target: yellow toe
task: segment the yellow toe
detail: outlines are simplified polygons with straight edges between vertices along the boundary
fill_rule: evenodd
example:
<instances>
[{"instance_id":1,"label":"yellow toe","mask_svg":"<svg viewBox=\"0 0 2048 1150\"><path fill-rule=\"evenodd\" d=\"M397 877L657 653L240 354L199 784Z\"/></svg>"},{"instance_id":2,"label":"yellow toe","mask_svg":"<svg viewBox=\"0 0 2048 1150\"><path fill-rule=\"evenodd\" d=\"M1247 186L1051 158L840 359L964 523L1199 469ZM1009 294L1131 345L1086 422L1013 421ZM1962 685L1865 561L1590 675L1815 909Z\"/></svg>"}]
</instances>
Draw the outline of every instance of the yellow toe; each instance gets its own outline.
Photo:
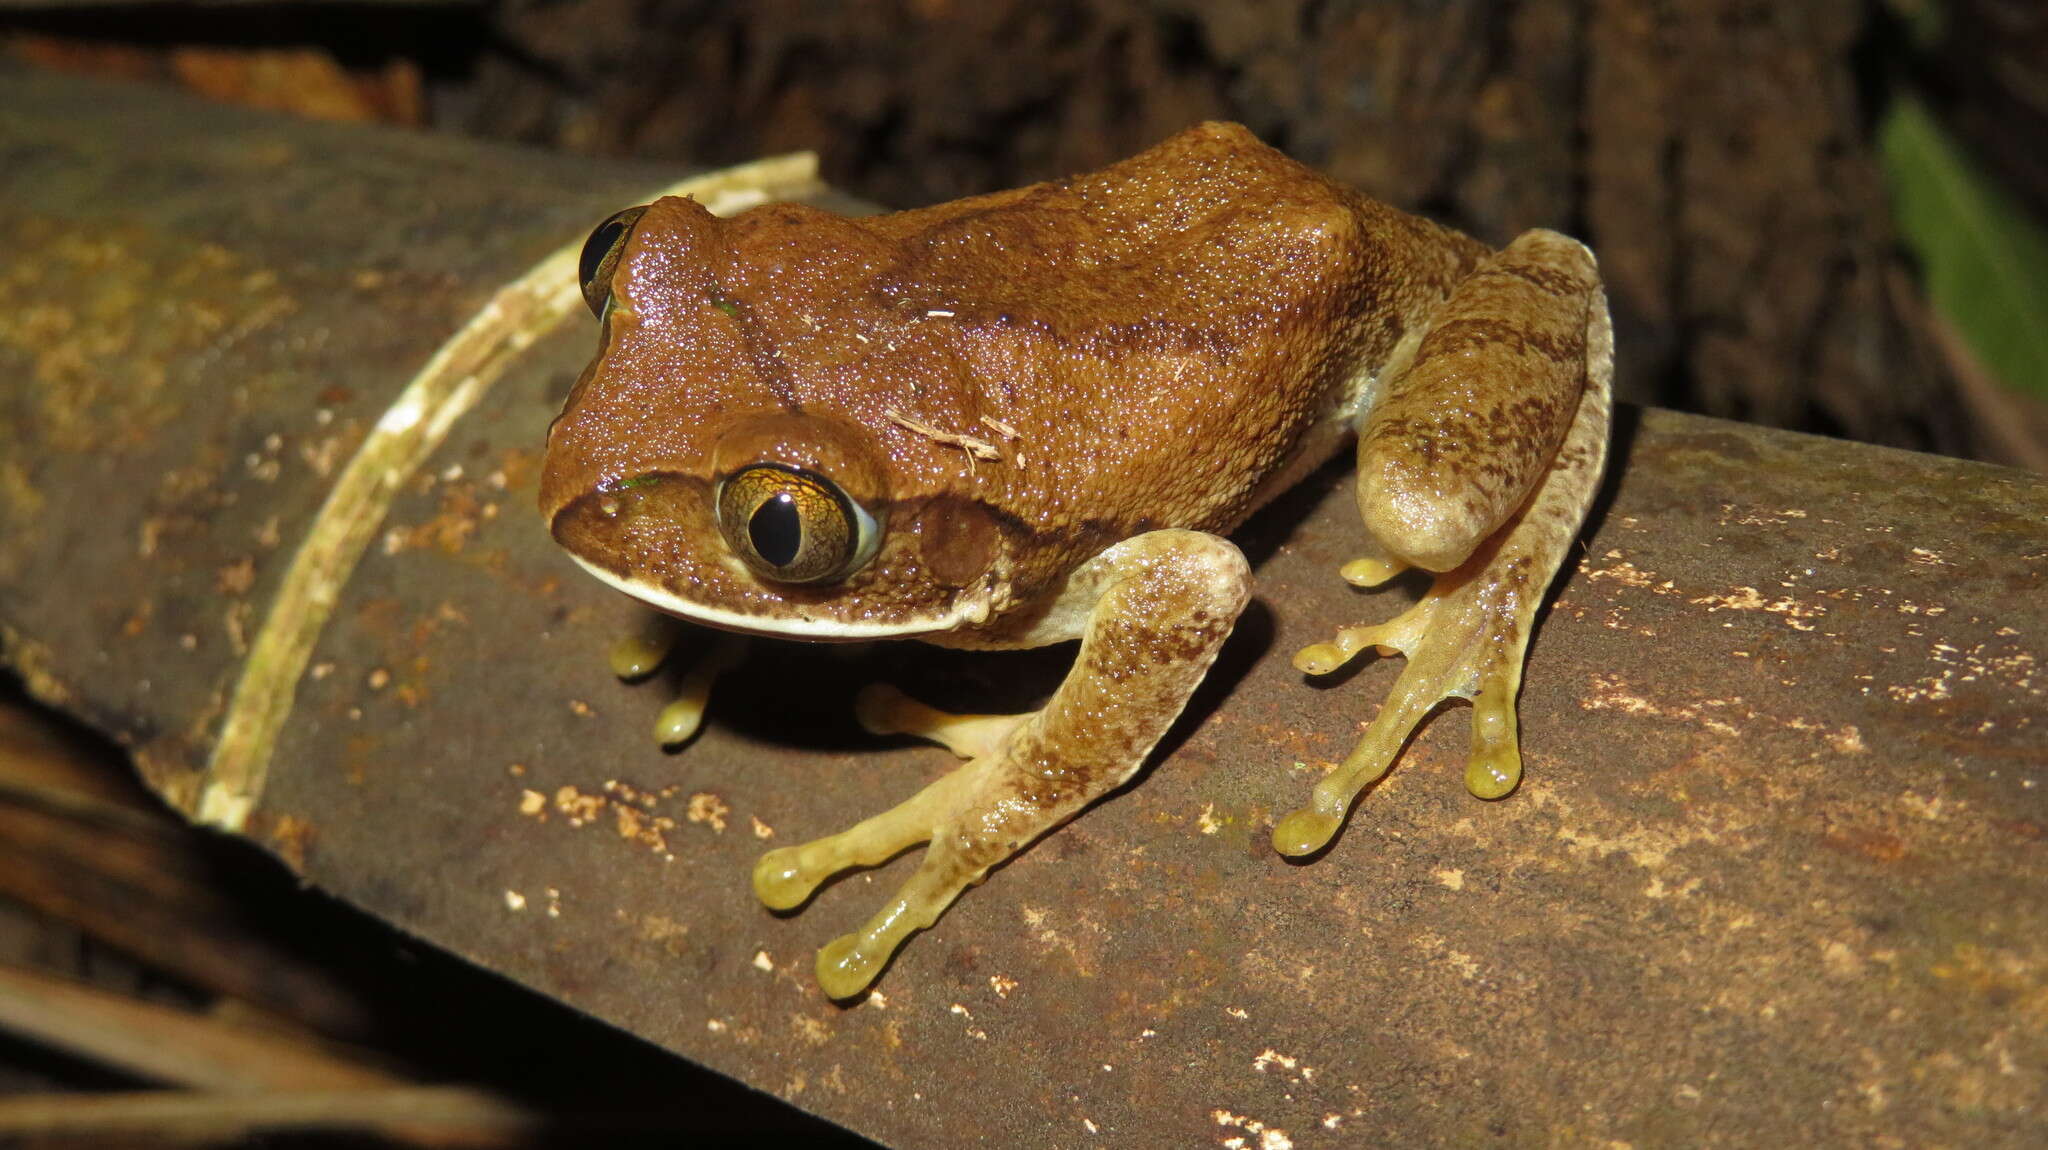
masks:
<instances>
[{"instance_id":1,"label":"yellow toe","mask_svg":"<svg viewBox=\"0 0 2048 1150\"><path fill-rule=\"evenodd\" d=\"M694 695L673 700L658 713L655 724L655 738L662 747L674 748L690 740L701 727L707 704L707 698Z\"/></svg>"},{"instance_id":2,"label":"yellow toe","mask_svg":"<svg viewBox=\"0 0 2048 1150\"><path fill-rule=\"evenodd\" d=\"M1510 746L1473 756L1468 763L1466 774L1466 784L1470 793L1479 798L1491 800L1506 797L1518 784L1521 777L1521 766L1518 751Z\"/></svg>"},{"instance_id":3,"label":"yellow toe","mask_svg":"<svg viewBox=\"0 0 2048 1150\"><path fill-rule=\"evenodd\" d=\"M1472 747L1466 773L1466 783L1471 794L1483 799L1503 798L1518 785L1522 774L1516 719L1512 702L1514 683L1495 679L1475 695L1472 722Z\"/></svg>"},{"instance_id":4,"label":"yellow toe","mask_svg":"<svg viewBox=\"0 0 2048 1150\"><path fill-rule=\"evenodd\" d=\"M1341 819L1309 808L1302 808L1287 815L1276 824L1273 833L1273 846L1280 854L1297 857L1312 853L1327 845L1341 827Z\"/></svg>"},{"instance_id":5,"label":"yellow toe","mask_svg":"<svg viewBox=\"0 0 2048 1150\"><path fill-rule=\"evenodd\" d=\"M1321 642L1300 649L1293 657L1293 666L1304 674L1317 675L1328 674L1340 668L1347 661L1344 652L1333 643Z\"/></svg>"},{"instance_id":6,"label":"yellow toe","mask_svg":"<svg viewBox=\"0 0 2048 1150\"><path fill-rule=\"evenodd\" d=\"M819 950L816 957L815 972L820 986L831 999L847 999L859 994L872 984L879 971L881 963L860 950L860 935L847 934L835 939Z\"/></svg>"},{"instance_id":7,"label":"yellow toe","mask_svg":"<svg viewBox=\"0 0 2048 1150\"><path fill-rule=\"evenodd\" d=\"M816 880L807 875L802 865L798 848L778 848L765 854L758 860L752 875L752 885L759 900L770 909L781 911L792 909L802 904L815 889Z\"/></svg>"},{"instance_id":8,"label":"yellow toe","mask_svg":"<svg viewBox=\"0 0 2048 1150\"><path fill-rule=\"evenodd\" d=\"M1341 577L1354 586L1370 588L1385 583L1406 569L1404 565L1394 561L1366 558L1346 562L1340 570Z\"/></svg>"}]
</instances>

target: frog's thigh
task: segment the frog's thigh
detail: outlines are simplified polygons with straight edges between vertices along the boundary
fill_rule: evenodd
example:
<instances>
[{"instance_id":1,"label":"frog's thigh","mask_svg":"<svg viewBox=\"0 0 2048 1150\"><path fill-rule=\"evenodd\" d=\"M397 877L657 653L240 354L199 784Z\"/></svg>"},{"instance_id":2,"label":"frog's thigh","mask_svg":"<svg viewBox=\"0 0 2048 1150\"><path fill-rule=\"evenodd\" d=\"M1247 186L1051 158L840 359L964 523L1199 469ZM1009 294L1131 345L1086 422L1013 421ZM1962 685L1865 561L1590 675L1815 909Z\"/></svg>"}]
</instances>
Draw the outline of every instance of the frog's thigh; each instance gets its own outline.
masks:
<instances>
[{"instance_id":1,"label":"frog's thigh","mask_svg":"<svg viewBox=\"0 0 2048 1150\"><path fill-rule=\"evenodd\" d=\"M849 867L874 865L919 842L931 843L915 874L861 931L835 940L818 953L818 980L832 997L847 997L865 988L907 936L932 924L959 894L997 865L1129 778L1173 722L1213 661L1249 596L1249 571L1241 553L1228 541L1198 532L1166 529L1127 540L1094 561L1091 582L1101 589L1088 615L1075 665L1045 707L1020 721L991 752L971 760L899 806L832 837L766 854L755 870L756 891L768 905L781 909L798 905L828 876Z\"/></svg>"},{"instance_id":2,"label":"frog's thigh","mask_svg":"<svg viewBox=\"0 0 2048 1150\"><path fill-rule=\"evenodd\" d=\"M1385 703L1347 760L1316 786L1310 804L1276 824L1273 843L1283 853L1299 855L1319 849L1335 833L1359 792L1388 769L1416 724L1440 701L1458 696L1473 699L1472 748L1465 779L1472 793L1497 798L1513 789L1521 773L1514 706L1529 635L1545 590L1568 553L1598 485L1607 444L1612 366L1612 336L1604 295L1595 279L1576 305L1578 329L1545 337L1541 360L1575 366L1563 440L1543 461L1531 494L1493 527L1485 501L1504 486L1488 486L1471 500L1481 508L1467 517L1449 516L1437 542L1451 541L1444 554L1460 561L1439 576L1420 604L1390 623L1344 629L1333 641L1304 648L1295 664L1308 673L1326 673L1369 645L1409 660ZM1570 311L1573 298L1561 289L1577 279L1526 268L1513 272ZM1548 384L1532 385L1526 380L1506 383L1540 409ZM1452 317L1479 315L1461 308L1456 294L1445 308ZM1513 354L1504 362L1535 366L1504 336ZM1541 251L1572 242L1553 236L1534 245ZM1483 531L1469 548L1457 536ZM1473 359L1504 361L1474 348ZM1415 366L1431 348L1425 336ZM1502 255L1513 256L1529 236Z\"/></svg>"},{"instance_id":3,"label":"frog's thigh","mask_svg":"<svg viewBox=\"0 0 2048 1150\"><path fill-rule=\"evenodd\" d=\"M1601 295L1597 269L1586 247L1555 232L1527 231L1459 284L1431 317L1418 342L1407 341L1382 374L1384 390L1360 430L1356 497L1368 530L1385 554L1399 563L1440 572L1456 567L1527 502L1571 424L1587 374L1585 353L1589 311Z\"/></svg>"}]
</instances>

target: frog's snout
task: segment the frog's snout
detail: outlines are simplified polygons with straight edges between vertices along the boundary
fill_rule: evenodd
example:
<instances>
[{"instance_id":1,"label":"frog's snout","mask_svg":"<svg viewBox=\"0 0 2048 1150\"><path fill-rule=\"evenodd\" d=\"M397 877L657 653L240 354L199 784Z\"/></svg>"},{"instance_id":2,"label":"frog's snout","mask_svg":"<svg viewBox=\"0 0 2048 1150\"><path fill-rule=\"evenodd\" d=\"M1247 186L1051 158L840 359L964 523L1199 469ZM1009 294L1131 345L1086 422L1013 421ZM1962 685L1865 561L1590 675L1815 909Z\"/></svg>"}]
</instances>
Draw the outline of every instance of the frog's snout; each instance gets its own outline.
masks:
<instances>
[{"instance_id":1,"label":"frog's snout","mask_svg":"<svg viewBox=\"0 0 2048 1150\"><path fill-rule=\"evenodd\" d=\"M703 481L670 472L651 471L614 482L600 483L560 504L548 516L548 529L557 542L578 559L624 578L639 572L685 569L692 539L708 525L708 492Z\"/></svg>"}]
</instances>

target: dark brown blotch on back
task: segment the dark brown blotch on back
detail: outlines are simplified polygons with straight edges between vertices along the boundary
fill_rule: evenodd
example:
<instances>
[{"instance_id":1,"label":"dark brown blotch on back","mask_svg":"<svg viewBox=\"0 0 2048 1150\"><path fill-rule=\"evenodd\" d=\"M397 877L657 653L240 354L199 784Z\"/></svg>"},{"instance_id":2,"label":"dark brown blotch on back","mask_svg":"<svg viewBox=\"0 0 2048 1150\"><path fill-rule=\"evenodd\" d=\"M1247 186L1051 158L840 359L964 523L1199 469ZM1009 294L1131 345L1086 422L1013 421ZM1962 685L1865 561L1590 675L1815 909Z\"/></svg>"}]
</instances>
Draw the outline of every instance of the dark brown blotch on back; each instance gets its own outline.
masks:
<instances>
[{"instance_id":1,"label":"dark brown blotch on back","mask_svg":"<svg viewBox=\"0 0 2048 1150\"><path fill-rule=\"evenodd\" d=\"M1583 322L1571 328L1554 329L1525 322L1485 316L1467 316L1457 318L1431 330L1421 346L1420 356L1461 356L1477 351L1502 351L1517 355L1534 354L1550 362L1567 363L1583 358L1585 347Z\"/></svg>"}]
</instances>

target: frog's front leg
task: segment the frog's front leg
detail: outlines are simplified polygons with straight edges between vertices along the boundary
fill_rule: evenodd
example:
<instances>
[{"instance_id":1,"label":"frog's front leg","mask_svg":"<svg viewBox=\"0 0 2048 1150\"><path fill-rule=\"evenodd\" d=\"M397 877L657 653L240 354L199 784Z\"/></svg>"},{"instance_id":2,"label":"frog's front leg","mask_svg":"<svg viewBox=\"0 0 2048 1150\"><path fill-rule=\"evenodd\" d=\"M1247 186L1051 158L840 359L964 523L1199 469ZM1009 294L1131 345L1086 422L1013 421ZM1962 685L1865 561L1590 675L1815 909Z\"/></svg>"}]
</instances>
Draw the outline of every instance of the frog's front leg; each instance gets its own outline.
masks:
<instances>
[{"instance_id":1,"label":"frog's front leg","mask_svg":"<svg viewBox=\"0 0 2048 1150\"><path fill-rule=\"evenodd\" d=\"M1521 772L1514 708L1524 656L1537 608L1585 517L1601 475L1608 433L1613 348L1610 322L1595 263L1584 245L1550 231L1527 232L1461 282L1425 325L1409 334L1381 374L1385 389L1360 432L1358 498L1374 553L1345 566L1346 579L1370 586L1412 565L1440 573L1420 604L1389 623L1349 628L1296 654L1296 666L1312 675L1333 671L1366 647L1407 656L1407 664L1383 707L1349 757L1315 787L1311 802L1275 825L1275 848L1288 855L1311 854L1334 836L1358 794L1387 771L1413 729L1441 700L1461 696L1474 702L1467 786L1481 798L1499 798L1515 788Z\"/></svg>"},{"instance_id":2,"label":"frog's front leg","mask_svg":"<svg viewBox=\"0 0 2048 1150\"><path fill-rule=\"evenodd\" d=\"M1000 731L986 722L948 743L979 754L904 803L838 834L764 855L754 871L755 891L771 909L794 909L831 875L851 867L877 865L916 843L930 842L917 871L863 929L829 943L818 954L817 975L827 994L840 999L864 990L907 936L932 924L963 889L983 879L987 872L1128 779L1173 722L1213 661L1249 596L1249 569L1236 546L1215 536L1184 530L1160 530L1135 537L1110 548L1073 575L1064 598L1092 597L1074 666L1045 707ZM1077 637L1040 631L1029 638L1034 643Z\"/></svg>"},{"instance_id":3,"label":"frog's front leg","mask_svg":"<svg viewBox=\"0 0 2048 1150\"><path fill-rule=\"evenodd\" d=\"M660 711L655 722L655 738L663 747L674 749L688 742L699 731L713 686L719 678L739 664L747 652L747 637L727 633L718 635L709 648L681 677L673 700ZM685 634L695 629L662 615L650 621L642 631L615 642L607 655L612 671L620 679L631 683L647 678L668 662Z\"/></svg>"}]
</instances>

